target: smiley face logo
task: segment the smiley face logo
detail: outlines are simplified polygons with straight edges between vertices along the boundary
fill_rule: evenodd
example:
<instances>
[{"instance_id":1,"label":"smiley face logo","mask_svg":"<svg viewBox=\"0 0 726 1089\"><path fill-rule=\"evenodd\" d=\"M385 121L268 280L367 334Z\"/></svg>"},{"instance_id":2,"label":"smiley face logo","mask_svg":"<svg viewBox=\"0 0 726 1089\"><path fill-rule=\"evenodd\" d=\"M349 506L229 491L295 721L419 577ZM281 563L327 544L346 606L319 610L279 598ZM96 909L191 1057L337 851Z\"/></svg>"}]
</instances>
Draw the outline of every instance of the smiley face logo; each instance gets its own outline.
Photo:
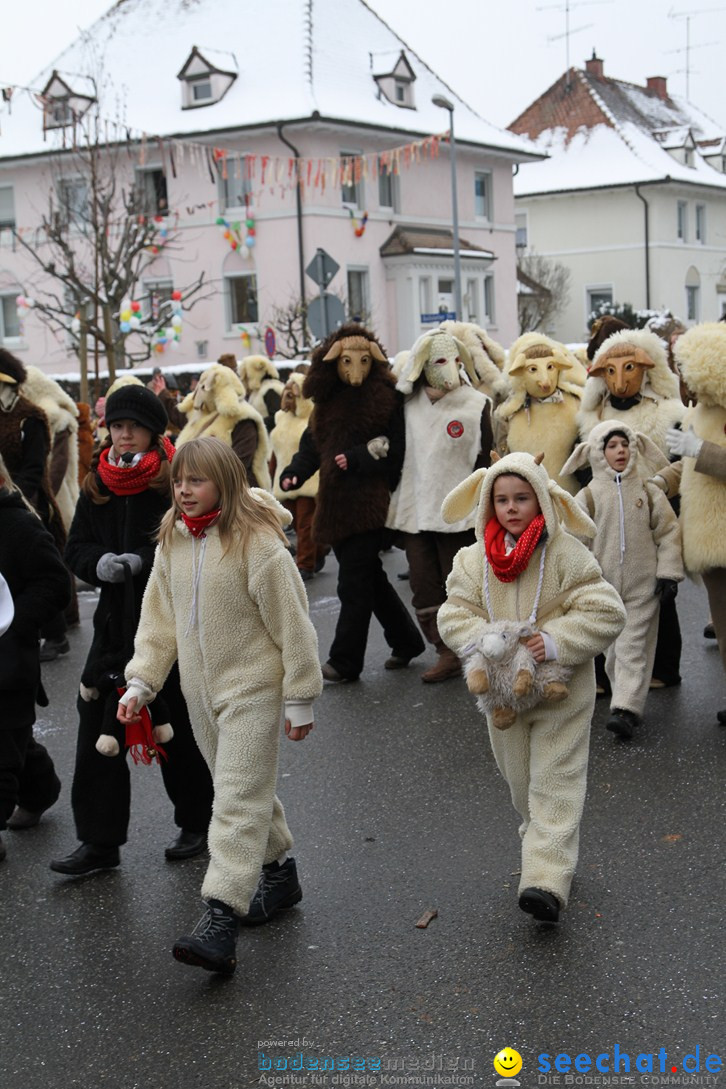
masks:
<instances>
[{"instance_id":1,"label":"smiley face logo","mask_svg":"<svg viewBox=\"0 0 726 1089\"><path fill-rule=\"evenodd\" d=\"M514 1077L519 1073L522 1067L522 1059L519 1053L515 1050L509 1047L505 1047L494 1057L493 1064L496 1072L505 1077Z\"/></svg>"}]
</instances>

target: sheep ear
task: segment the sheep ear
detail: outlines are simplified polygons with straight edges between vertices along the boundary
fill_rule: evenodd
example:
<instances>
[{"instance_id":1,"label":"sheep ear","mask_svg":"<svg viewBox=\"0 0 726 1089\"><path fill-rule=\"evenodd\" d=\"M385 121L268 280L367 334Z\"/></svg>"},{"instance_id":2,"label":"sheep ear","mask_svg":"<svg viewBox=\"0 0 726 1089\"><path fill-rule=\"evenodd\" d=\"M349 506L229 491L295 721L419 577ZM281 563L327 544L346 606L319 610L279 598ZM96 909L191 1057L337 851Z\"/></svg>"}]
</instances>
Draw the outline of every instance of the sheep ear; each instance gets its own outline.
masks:
<instances>
[{"instance_id":1,"label":"sheep ear","mask_svg":"<svg viewBox=\"0 0 726 1089\"><path fill-rule=\"evenodd\" d=\"M463 481L447 495L443 502L441 510L443 520L449 524L456 523L470 514L478 504L487 470L481 467Z\"/></svg>"},{"instance_id":2,"label":"sheep ear","mask_svg":"<svg viewBox=\"0 0 726 1089\"><path fill-rule=\"evenodd\" d=\"M490 466L501 460L501 455L495 450L490 450Z\"/></svg>"},{"instance_id":3,"label":"sheep ear","mask_svg":"<svg viewBox=\"0 0 726 1089\"><path fill-rule=\"evenodd\" d=\"M330 361L338 359L342 351L342 340L337 340L331 347L323 358L324 362Z\"/></svg>"},{"instance_id":4,"label":"sheep ear","mask_svg":"<svg viewBox=\"0 0 726 1089\"><path fill-rule=\"evenodd\" d=\"M527 362L527 359L524 353L520 353L514 360L508 368L506 372L508 375L517 374L523 370Z\"/></svg>"},{"instance_id":5,"label":"sheep ear","mask_svg":"<svg viewBox=\"0 0 726 1089\"><path fill-rule=\"evenodd\" d=\"M370 341L370 351L373 358L378 361L388 364L388 359L379 346L375 341Z\"/></svg>"},{"instance_id":6,"label":"sheep ear","mask_svg":"<svg viewBox=\"0 0 726 1089\"><path fill-rule=\"evenodd\" d=\"M590 449L589 442L582 442L575 447L569 458L565 463L560 471L561 476L570 475L587 464L589 460Z\"/></svg>"},{"instance_id":7,"label":"sheep ear","mask_svg":"<svg viewBox=\"0 0 726 1089\"><path fill-rule=\"evenodd\" d=\"M218 377L215 385L214 394L215 406L220 415L227 416L235 416L239 414L239 403L240 391L233 384L234 379L229 382L222 383ZM229 375L232 376L231 370Z\"/></svg>"},{"instance_id":8,"label":"sheep ear","mask_svg":"<svg viewBox=\"0 0 726 1089\"><path fill-rule=\"evenodd\" d=\"M584 510L576 503L574 497L550 479L548 483L548 490L554 506L565 529L577 537L595 538L596 528L594 523Z\"/></svg>"},{"instance_id":9,"label":"sheep ear","mask_svg":"<svg viewBox=\"0 0 726 1089\"><path fill-rule=\"evenodd\" d=\"M639 432L637 435L637 446L639 455L648 467L650 475L654 475L658 470L664 468L668 464L668 460L658 446L649 438L644 434Z\"/></svg>"}]
</instances>

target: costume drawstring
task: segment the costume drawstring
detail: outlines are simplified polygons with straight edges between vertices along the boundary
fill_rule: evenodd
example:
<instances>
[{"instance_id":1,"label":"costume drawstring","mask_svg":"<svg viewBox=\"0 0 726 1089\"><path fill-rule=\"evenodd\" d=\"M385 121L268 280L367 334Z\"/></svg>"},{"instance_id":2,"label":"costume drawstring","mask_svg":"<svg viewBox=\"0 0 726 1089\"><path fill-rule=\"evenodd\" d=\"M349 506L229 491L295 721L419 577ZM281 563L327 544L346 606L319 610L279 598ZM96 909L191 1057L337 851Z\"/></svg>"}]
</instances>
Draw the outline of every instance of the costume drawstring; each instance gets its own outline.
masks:
<instances>
[{"instance_id":1,"label":"costume drawstring","mask_svg":"<svg viewBox=\"0 0 726 1089\"><path fill-rule=\"evenodd\" d=\"M621 474L615 473L615 479L618 491L620 526L620 565L624 565L625 551L625 524L621 481L622 479Z\"/></svg>"},{"instance_id":2,"label":"costume drawstring","mask_svg":"<svg viewBox=\"0 0 726 1089\"><path fill-rule=\"evenodd\" d=\"M540 560L538 580L533 607L527 622L533 627L536 625L536 619L543 585L545 561L547 546L546 540L543 546ZM494 622L493 612L491 603L489 585L489 576L490 564L488 559L485 555L484 582L484 589L486 605L490 623Z\"/></svg>"},{"instance_id":3,"label":"costume drawstring","mask_svg":"<svg viewBox=\"0 0 726 1089\"><path fill-rule=\"evenodd\" d=\"M201 537L201 545L199 553L199 560L197 565L196 548L196 538L192 535L192 561L193 579L192 590L193 592L191 610L185 634L186 637L193 627L197 625L198 621L198 607L199 589L207 540L206 534Z\"/></svg>"}]
</instances>

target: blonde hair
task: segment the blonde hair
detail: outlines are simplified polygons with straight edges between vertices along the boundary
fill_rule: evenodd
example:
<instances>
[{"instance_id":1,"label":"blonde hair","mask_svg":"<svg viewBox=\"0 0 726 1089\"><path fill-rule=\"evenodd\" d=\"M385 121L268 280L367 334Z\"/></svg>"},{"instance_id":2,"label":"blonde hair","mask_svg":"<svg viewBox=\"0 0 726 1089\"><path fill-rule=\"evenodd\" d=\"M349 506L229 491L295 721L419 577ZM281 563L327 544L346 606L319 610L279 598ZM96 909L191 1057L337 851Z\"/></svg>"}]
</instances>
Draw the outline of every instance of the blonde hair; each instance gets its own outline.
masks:
<instances>
[{"instance_id":1,"label":"blonde hair","mask_svg":"<svg viewBox=\"0 0 726 1089\"><path fill-rule=\"evenodd\" d=\"M244 552L253 534L257 532L271 532L287 543L275 510L249 488L245 468L230 446L216 437L205 436L187 441L175 454L171 466L172 485L186 473L211 481L220 493L221 515L216 523L225 554L231 548ZM158 535L159 545L163 548L170 546L175 523L180 513L175 501L162 520Z\"/></svg>"}]
</instances>

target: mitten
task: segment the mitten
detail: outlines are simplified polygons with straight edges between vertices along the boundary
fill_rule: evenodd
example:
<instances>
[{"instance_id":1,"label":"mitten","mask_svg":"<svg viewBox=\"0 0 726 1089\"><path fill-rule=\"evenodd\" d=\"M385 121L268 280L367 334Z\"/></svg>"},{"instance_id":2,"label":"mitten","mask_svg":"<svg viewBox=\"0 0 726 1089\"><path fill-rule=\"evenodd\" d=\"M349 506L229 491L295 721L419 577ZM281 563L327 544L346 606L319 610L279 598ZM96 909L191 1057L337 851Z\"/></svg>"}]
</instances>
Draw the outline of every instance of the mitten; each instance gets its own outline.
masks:
<instances>
[{"instance_id":1,"label":"mitten","mask_svg":"<svg viewBox=\"0 0 726 1089\"><path fill-rule=\"evenodd\" d=\"M655 595L659 597L662 605L670 602L674 600L678 591L678 585L675 580L664 578L658 578L656 581Z\"/></svg>"},{"instance_id":2,"label":"mitten","mask_svg":"<svg viewBox=\"0 0 726 1089\"><path fill-rule=\"evenodd\" d=\"M703 444L703 440L697 437L692 427L689 427L685 432L675 428L668 429L666 433L666 440L670 453L682 456L697 458L699 455Z\"/></svg>"},{"instance_id":3,"label":"mitten","mask_svg":"<svg viewBox=\"0 0 726 1089\"><path fill-rule=\"evenodd\" d=\"M97 578L101 581L112 583L119 583L124 581L124 569L119 561L119 557L111 551L102 555L97 564L96 571Z\"/></svg>"},{"instance_id":4,"label":"mitten","mask_svg":"<svg viewBox=\"0 0 726 1089\"><path fill-rule=\"evenodd\" d=\"M128 564L131 570L131 574L135 576L141 572L142 564L142 558L136 553L131 552L119 554L116 558L119 563L124 562Z\"/></svg>"}]
</instances>

